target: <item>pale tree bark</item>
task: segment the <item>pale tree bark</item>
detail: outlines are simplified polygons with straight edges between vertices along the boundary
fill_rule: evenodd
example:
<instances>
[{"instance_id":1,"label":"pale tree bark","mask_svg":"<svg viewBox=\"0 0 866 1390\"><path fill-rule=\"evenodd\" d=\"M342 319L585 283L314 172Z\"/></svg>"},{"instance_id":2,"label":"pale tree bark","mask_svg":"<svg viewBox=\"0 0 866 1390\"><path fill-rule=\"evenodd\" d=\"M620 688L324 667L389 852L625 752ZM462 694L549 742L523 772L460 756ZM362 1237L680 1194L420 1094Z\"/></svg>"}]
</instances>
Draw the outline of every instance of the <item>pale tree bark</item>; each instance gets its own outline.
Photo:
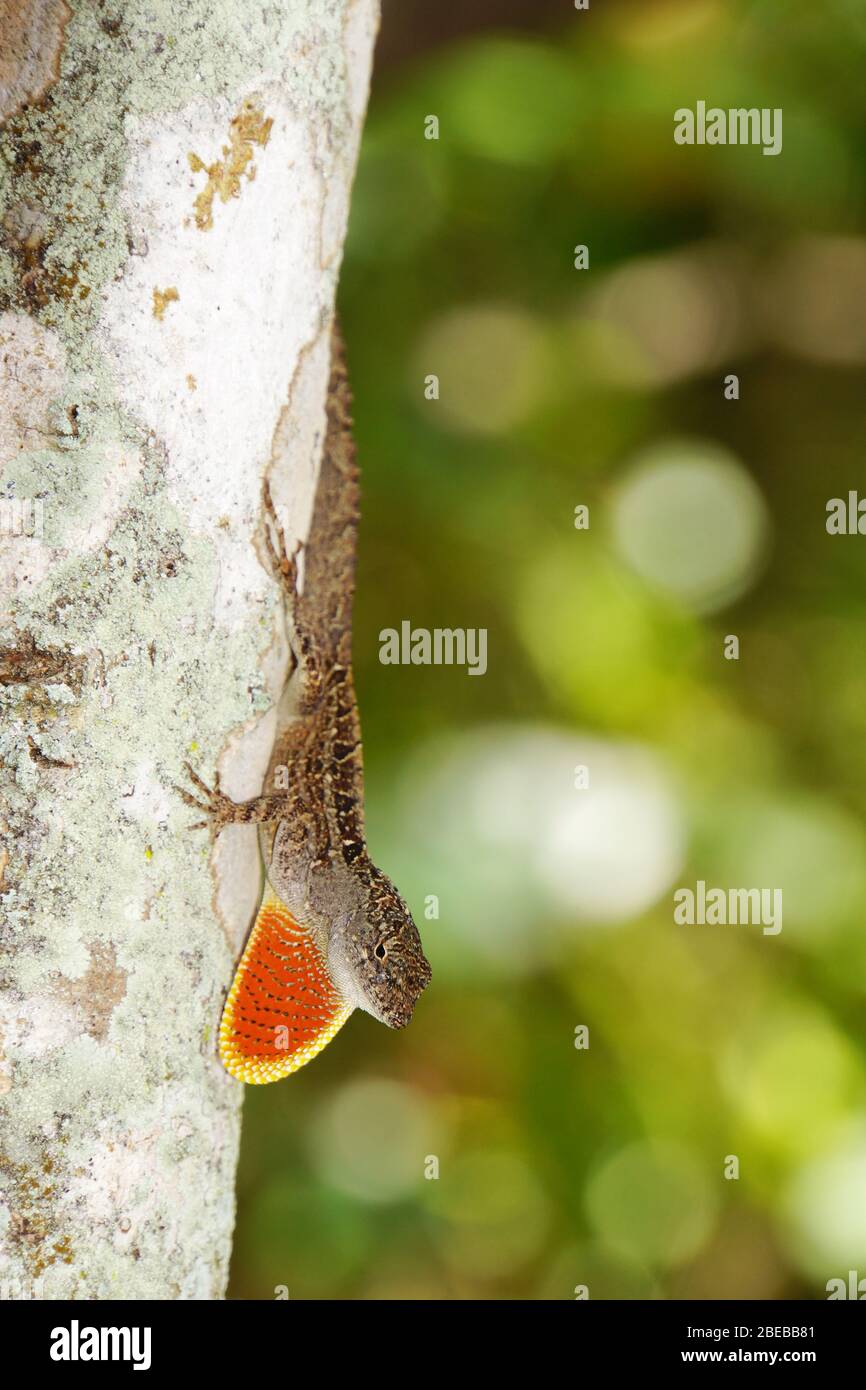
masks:
<instances>
[{"instance_id":1,"label":"pale tree bark","mask_svg":"<svg viewBox=\"0 0 866 1390\"><path fill-rule=\"evenodd\" d=\"M291 537L306 534L322 434L330 319L378 16L373 0L0 0L0 594L2 996L0 1000L0 1295L93 1298L214 1298L225 1292L242 1087L223 1072L214 1050L221 1005L258 894L258 856L252 827L230 827L215 848L173 791L186 758L209 780L219 765L226 791L239 799L260 791L288 660L278 590L268 572L261 537L261 482L268 471Z\"/></svg>"}]
</instances>

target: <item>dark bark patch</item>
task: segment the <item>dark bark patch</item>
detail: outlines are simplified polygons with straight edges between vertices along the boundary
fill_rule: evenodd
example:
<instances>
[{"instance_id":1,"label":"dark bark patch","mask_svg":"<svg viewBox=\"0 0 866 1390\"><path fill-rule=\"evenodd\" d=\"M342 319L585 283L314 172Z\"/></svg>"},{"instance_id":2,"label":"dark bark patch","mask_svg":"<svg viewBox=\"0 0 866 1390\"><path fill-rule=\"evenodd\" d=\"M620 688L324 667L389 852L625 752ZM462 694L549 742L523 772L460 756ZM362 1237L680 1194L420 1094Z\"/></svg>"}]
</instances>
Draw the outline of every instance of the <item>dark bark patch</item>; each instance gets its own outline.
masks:
<instances>
[{"instance_id":1,"label":"dark bark patch","mask_svg":"<svg viewBox=\"0 0 866 1390\"><path fill-rule=\"evenodd\" d=\"M71 17L71 10L65 0L0 0L0 125L11 115L25 106L41 99L59 77L66 27Z\"/></svg>"}]
</instances>

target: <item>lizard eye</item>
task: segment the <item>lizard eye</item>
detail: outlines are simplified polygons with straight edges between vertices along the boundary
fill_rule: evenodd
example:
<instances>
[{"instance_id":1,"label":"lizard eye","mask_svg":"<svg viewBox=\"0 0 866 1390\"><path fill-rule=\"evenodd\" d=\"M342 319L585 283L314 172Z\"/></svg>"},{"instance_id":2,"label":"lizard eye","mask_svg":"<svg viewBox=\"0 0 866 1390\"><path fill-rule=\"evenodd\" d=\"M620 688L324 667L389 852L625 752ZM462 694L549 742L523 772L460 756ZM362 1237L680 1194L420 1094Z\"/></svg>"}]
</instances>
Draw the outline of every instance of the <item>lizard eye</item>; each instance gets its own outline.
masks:
<instances>
[{"instance_id":1,"label":"lizard eye","mask_svg":"<svg viewBox=\"0 0 866 1390\"><path fill-rule=\"evenodd\" d=\"M384 960L388 954L384 943L380 943L375 948L374 953L379 960Z\"/></svg>"}]
</instances>

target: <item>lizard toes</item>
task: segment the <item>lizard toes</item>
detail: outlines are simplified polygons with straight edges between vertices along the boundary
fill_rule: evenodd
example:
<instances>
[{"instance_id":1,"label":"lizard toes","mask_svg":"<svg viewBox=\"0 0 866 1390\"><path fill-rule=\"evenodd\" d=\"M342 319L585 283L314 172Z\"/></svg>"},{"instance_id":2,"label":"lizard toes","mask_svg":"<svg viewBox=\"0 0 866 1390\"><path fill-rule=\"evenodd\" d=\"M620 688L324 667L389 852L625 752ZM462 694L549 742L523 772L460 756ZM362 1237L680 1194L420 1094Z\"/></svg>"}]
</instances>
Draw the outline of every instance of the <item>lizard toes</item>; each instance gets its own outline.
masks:
<instances>
[{"instance_id":1,"label":"lizard toes","mask_svg":"<svg viewBox=\"0 0 866 1390\"><path fill-rule=\"evenodd\" d=\"M183 765L188 775L193 783L197 787L209 797L212 795L211 789L208 785L192 767L187 760Z\"/></svg>"},{"instance_id":2,"label":"lizard toes","mask_svg":"<svg viewBox=\"0 0 866 1390\"><path fill-rule=\"evenodd\" d=\"M173 788L185 803L195 809L205 812L210 808L204 804L195 797L186 789L173 783Z\"/></svg>"}]
</instances>

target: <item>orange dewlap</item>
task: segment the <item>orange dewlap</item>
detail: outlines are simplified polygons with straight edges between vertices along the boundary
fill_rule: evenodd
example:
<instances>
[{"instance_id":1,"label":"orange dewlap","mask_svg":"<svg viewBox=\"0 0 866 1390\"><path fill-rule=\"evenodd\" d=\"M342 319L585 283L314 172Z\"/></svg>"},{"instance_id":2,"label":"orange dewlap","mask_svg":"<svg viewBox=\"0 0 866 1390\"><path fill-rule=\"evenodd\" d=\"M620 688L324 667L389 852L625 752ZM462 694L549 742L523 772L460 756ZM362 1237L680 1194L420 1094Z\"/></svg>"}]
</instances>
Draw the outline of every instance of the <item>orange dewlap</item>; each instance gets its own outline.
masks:
<instances>
[{"instance_id":1,"label":"orange dewlap","mask_svg":"<svg viewBox=\"0 0 866 1390\"><path fill-rule=\"evenodd\" d=\"M265 1084L291 1074L316 1056L330 1041L352 1012L331 980L324 957L307 929L301 927L267 883L262 902L227 998L220 1026L219 1049L224 1066L234 1077L251 1084Z\"/></svg>"}]
</instances>

